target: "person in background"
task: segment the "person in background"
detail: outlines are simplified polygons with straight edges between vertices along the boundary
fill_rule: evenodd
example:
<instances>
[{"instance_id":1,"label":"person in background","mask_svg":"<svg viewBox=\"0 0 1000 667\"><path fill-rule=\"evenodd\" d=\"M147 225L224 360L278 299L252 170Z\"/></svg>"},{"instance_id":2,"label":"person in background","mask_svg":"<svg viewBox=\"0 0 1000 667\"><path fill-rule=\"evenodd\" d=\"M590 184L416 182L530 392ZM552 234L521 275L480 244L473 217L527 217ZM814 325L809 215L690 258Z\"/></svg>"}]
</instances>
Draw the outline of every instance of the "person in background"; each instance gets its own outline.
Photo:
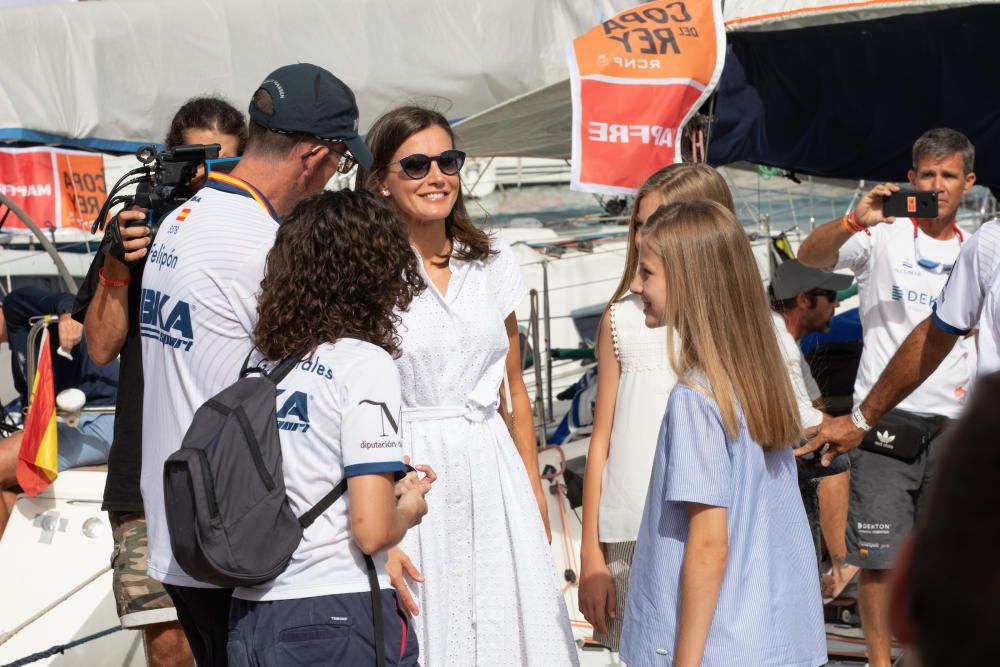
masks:
<instances>
[{"instance_id":1,"label":"person in background","mask_svg":"<svg viewBox=\"0 0 1000 667\"><path fill-rule=\"evenodd\" d=\"M74 296L69 293L54 293L32 286L14 289L3 302L0 312L0 342L8 342L11 353L11 370L14 387L18 393L22 409L26 406L28 389L34 378L28 376L27 361L29 332L36 318L47 315L58 315L58 323L49 326L49 339L55 394L71 387L83 391L87 407L105 407L115 404L118 384L118 365L99 367L87 355L87 342L83 335L83 327L71 317ZM62 421L57 422L58 470L106 463L116 417L109 413L82 413L74 427ZM0 441L0 489L3 493L3 501L0 505L0 534L2 534L16 497L16 469L23 431L19 431Z\"/></svg>"},{"instance_id":2,"label":"person in background","mask_svg":"<svg viewBox=\"0 0 1000 667\"><path fill-rule=\"evenodd\" d=\"M963 196L975 183L974 165L975 149L966 136L952 129L939 128L924 133L913 145L909 181L912 189L937 191L938 213L936 218L895 218L884 215L884 199L900 189L893 183L880 184L863 196L850 214L816 228L802 244L797 257L803 264L829 270L851 268L858 283L864 346L855 384L852 415L823 425L810 449L839 441L841 424L850 423L860 431L888 432L887 426L878 427L884 415L863 404L907 337L930 316L962 249L964 235L955 222ZM889 582L897 548L911 527L922 502L923 491L934 475L935 439L948 419L959 416L971 379L969 355L975 353L970 339L948 348L932 375L909 388L892 417L895 424L905 424L909 433L924 432L915 455L904 459L891 456L884 450L851 450L851 485L847 538L848 562L860 567L859 608L871 667L889 667L891 660L888 622ZM847 451L833 448L824 457Z\"/></svg>"},{"instance_id":3,"label":"person in background","mask_svg":"<svg viewBox=\"0 0 1000 667\"><path fill-rule=\"evenodd\" d=\"M392 358L400 353L396 309L404 311L424 286L404 226L382 198L369 192L333 191L302 200L283 220L268 258L260 295L254 341L266 359L277 364L290 357L303 358L281 382L277 400L278 414L297 426L308 422L309 428L280 429L283 477L290 506L296 517L304 514L345 478L348 495L327 509L307 529L287 568L272 581L234 591L230 620L230 663L297 667L301 665L375 665L377 641L383 641L392 665L417 666L418 646L384 569L386 554L428 511L424 498L435 478L432 470L423 465L424 479L409 478L394 494L394 474L404 473L402 438L386 425L387 415L398 415L401 404L399 375ZM380 585L384 641L376 631L365 554L372 555ZM305 396L301 410L295 396Z\"/></svg>"},{"instance_id":4,"label":"person in background","mask_svg":"<svg viewBox=\"0 0 1000 667\"><path fill-rule=\"evenodd\" d=\"M628 246L623 276L602 318L598 332L597 353L599 379L593 431L588 452L584 488L579 608L596 630L594 639L614 651L618 651L631 565L659 428L675 380L668 361L663 328L646 328L640 296L628 292L638 265L639 244L646 219L660 206L672 202L698 198L714 200L733 211L733 198L725 181L715 169L700 163L672 164L650 175L637 194L630 219Z\"/></svg>"},{"instance_id":5,"label":"person in background","mask_svg":"<svg viewBox=\"0 0 1000 667\"><path fill-rule=\"evenodd\" d=\"M805 437L811 437L821 424L831 418L822 409L820 391L799 346L799 340L811 333L828 331L839 302L837 292L849 288L853 282L850 276L835 274L802 265L798 260L792 259L784 262L775 269L768 291L778 341L794 392ZM820 529L830 555L831 570L823 579L823 597L837 598L859 569L846 562L846 545L845 538L850 481L849 460L841 456L836 467L826 468L800 459L799 473L804 492L810 498L817 498Z\"/></svg>"},{"instance_id":6,"label":"person in background","mask_svg":"<svg viewBox=\"0 0 1000 667\"><path fill-rule=\"evenodd\" d=\"M794 394L782 360L757 267L746 233L731 211L715 202L693 199L659 208L648 220L642 235L639 270L631 289L642 298L647 327L666 327L667 351L678 382L670 396L657 447L633 563L621 645L621 659L631 666L717 667L746 664L817 666L827 663L824 625L814 550L800 495L792 446L800 440L801 430Z\"/></svg>"},{"instance_id":7,"label":"person in background","mask_svg":"<svg viewBox=\"0 0 1000 667\"><path fill-rule=\"evenodd\" d=\"M430 465L438 474L427 518L390 553L387 569L407 611L415 615L423 666L432 667L503 662L531 666L576 665L578 660L559 580L547 539L547 501L541 485L530 401L522 379L518 329L514 308L527 293L515 255L507 244L486 234L472 223L463 204L459 174L465 155L455 147L451 126L439 112L407 105L388 112L374 123L367 136L374 165L358 173L358 185L388 199L406 225L426 288L400 316L401 354L397 361L402 384L402 431L406 453L417 463ZM513 433L497 410L506 371L513 412ZM414 599L403 574L404 570L416 588Z\"/></svg>"},{"instance_id":8,"label":"person in background","mask_svg":"<svg viewBox=\"0 0 1000 667\"><path fill-rule=\"evenodd\" d=\"M118 224L123 246L112 253L110 235L105 238L76 297L73 316L85 326L90 343L89 354L97 364L110 364L120 357L122 393L116 407L116 422L102 509L108 512L115 544L112 560L114 595L122 627L142 629L149 667L192 665L192 657L173 603L160 582L148 576L146 523L140 488L142 451L143 377L140 340L141 284L151 238L146 220L147 210L122 210L111 224ZM220 144L220 157L241 156L247 137L245 116L224 100L212 97L196 97L183 104L173 117L164 143L166 149L189 144ZM189 187L195 190L205 183L203 167Z\"/></svg>"}]
</instances>

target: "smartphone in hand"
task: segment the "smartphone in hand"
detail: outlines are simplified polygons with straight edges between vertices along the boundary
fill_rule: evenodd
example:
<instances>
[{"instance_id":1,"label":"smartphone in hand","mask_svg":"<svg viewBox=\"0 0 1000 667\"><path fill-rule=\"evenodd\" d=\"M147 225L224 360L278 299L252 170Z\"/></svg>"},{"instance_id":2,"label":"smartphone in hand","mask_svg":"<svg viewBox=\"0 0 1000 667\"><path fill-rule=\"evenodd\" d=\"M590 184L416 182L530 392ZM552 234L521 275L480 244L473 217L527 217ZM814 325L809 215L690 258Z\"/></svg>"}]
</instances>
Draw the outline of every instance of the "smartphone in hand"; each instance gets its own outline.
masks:
<instances>
[{"instance_id":1,"label":"smartphone in hand","mask_svg":"<svg viewBox=\"0 0 1000 667\"><path fill-rule=\"evenodd\" d=\"M934 218L938 217L938 191L901 190L883 198L883 217Z\"/></svg>"}]
</instances>

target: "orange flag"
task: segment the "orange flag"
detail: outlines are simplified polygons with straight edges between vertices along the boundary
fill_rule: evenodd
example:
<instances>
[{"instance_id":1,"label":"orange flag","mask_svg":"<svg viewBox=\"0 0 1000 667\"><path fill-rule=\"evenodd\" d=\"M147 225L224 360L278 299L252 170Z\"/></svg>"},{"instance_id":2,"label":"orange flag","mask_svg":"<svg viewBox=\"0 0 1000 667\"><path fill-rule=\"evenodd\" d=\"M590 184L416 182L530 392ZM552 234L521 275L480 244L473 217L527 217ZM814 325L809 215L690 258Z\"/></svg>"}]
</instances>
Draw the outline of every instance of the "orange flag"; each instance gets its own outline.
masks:
<instances>
[{"instance_id":1,"label":"orange flag","mask_svg":"<svg viewBox=\"0 0 1000 667\"><path fill-rule=\"evenodd\" d=\"M49 333L46 328L41 341L38 366L33 383L32 400L20 447L16 470L17 482L29 497L35 496L53 482L58 475L57 442L57 433L52 364L49 342Z\"/></svg>"}]
</instances>

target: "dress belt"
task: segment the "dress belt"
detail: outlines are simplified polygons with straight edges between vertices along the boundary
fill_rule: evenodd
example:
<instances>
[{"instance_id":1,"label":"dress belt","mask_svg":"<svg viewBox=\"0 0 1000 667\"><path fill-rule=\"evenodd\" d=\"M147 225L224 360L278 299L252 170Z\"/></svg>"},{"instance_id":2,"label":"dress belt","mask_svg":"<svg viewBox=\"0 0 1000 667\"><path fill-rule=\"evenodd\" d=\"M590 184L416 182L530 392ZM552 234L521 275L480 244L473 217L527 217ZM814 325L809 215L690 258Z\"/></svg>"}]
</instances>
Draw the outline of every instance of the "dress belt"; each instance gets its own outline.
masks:
<instances>
[{"instance_id":1,"label":"dress belt","mask_svg":"<svg viewBox=\"0 0 1000 667\"><path fill-rule=\"evenodd\" d=\"M499 416L497 404L484 406L468 401L465 405L445 406L434 406L402 408L403 419L410 422L419 422L452 419L461 417L473 423L482 423L486 421L493 415Z\"/></svg>"}]
</instances>

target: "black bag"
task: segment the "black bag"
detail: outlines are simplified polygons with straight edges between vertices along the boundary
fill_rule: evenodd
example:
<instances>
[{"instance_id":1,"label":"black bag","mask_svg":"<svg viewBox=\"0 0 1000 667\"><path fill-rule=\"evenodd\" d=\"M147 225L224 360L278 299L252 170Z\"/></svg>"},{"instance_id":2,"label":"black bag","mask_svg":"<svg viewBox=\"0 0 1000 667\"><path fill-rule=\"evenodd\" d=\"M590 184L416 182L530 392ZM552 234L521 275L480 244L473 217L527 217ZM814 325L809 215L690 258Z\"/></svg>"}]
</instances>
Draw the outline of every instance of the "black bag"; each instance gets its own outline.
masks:
<instances>
[{"instance_id":1,"label":"black bag","mask_svg":"<svg viewBox=\"0 0 1000 667\"><path fill-rule=\"evenodd\" d=\"M302 538L303 530L343 495L347 488L345 479L302 516L296 518L287 499L282 468L282 455L276 415L276 387L304 356L305 350L282 361L270 373L258 368L248 369L249 355L237 381L204 403L196 412L179 450L168 457L164 467L164 487L167 525L174 557L183 569L195 579L225 588L256 585L273 579L284 570ZM380 588L373 560L366 553L365 562L371 589L378 664L385 665Z\"/></svg>"},{"instance_id":2,"label":"black bag","mask_svg":"<svg viewBox=\"0 0 1000 667\"><path fill-rule=\"evenodd\" d=\"M865 435L860 446L864 450L888 456L907 462L915 460L933 439L944 424L945 418L941 417L926 418L900 409L894 409L889 412L869 431Z\"/></svg>"}]
</instances>

